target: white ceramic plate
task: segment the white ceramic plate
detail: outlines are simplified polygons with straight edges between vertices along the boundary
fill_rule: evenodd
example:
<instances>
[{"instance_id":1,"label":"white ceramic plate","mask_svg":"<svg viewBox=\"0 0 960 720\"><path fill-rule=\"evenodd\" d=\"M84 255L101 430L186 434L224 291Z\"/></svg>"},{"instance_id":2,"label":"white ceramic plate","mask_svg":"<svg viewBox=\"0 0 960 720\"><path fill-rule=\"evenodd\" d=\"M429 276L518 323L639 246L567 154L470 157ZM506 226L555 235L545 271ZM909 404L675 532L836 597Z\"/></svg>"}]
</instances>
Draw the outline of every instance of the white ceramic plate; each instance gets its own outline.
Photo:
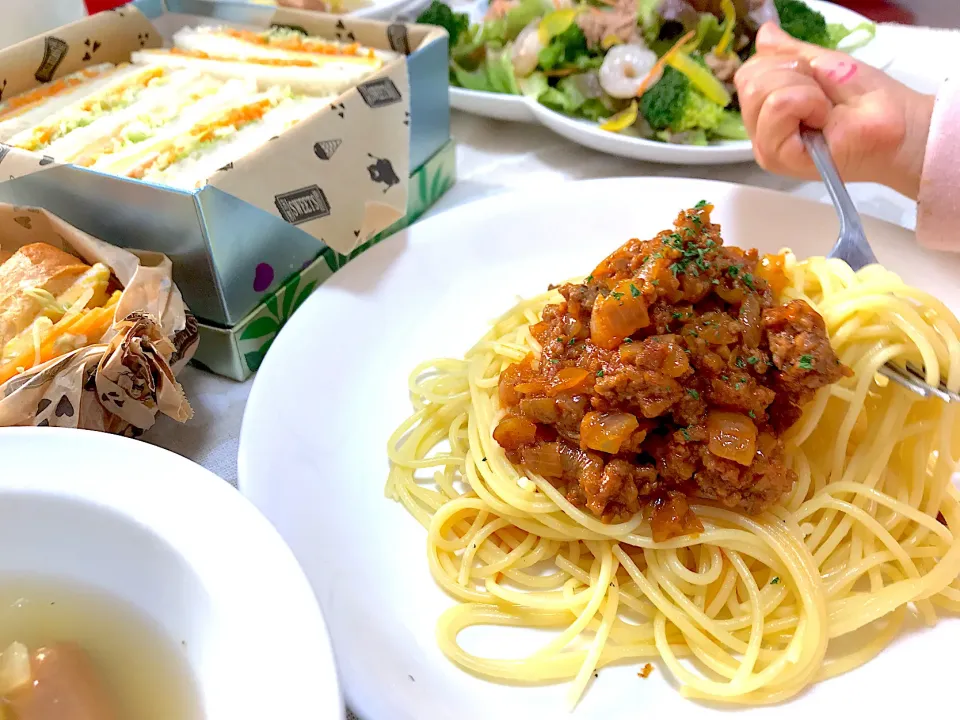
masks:
<instances>
[{"instance_id":1,"label":"white ceramic plate","mask_svg":"<svg viewBox=\"0 0 960 720\"><path fill-rule=\"evenodd\" d=\"M657 163L687 165L715 165L748 162L753 160L751 144L747 141L724 141L705 147L676 145L641 139L600 130L596 123L575 119L553 111L528 98L517 96L475 91L450 87L450 107L469 113L494 119L518 122L539 122L552 131L573 142L609 154ZM854 11L823 0L806 0L809 5L823 14L828 23L839 23L852 28L868 20ZM866 46L854 52L854 56L864 62L882 69L893 61L893 49L879 34ZM471 18L477 20L482 18L484 3L471 9Z\"/></svg>"},{"instance_id":2,"label":"white ceramic plate","mask_svg":"<svg viewBox=\"0 0 960 720\"><path fill-rule=\"evenodd\" d=\"M310 583L276 530L240 493L209 471L175 454L136 440L96 432L55 428L0 428L0 578L38 576L64 584L91 587L138 609L183 654L195 678L205 719L274 718L333 720L345 716L328 634ZM85 628L76 628L79 637L57 637L61 641L81 641Z\"/></svg>"},{"instance_id":3,"label":"white ceramic plate","mask_svg":"<svg viewBox=\"0 0 960 720\"><path fill-rule=\"evenodd\" d=\"M407 373L426 358L462 355L517 298L542 292L548 284L586 271L630 237L650 237L673 221L678 211L706 198L714 203L728 243L773 252L788 244L801 256L826 253L837 236L837 222L831 207L767 190L699 180L647 178L589 181L490 198L437 215L372 248L319 288L283 329L256 377L244 418L239 455L240 486L286 537L312 582L329 622L348 705L364 720L457 720L682 718L686 720L728 716L681 698L661 666L644 682L630 666L601 670L572 715L566 711L564 685L529 687L502 686L476 678L450 663L435 645L436 617L454 602L436 587L427 567L425 530L402 507L384 496L387 437L411 411L407 389ZM852 697L862 717L922 716L955 704L956 648L960 646L960 621L943 621L934 629L905 635L864 668L817 686L783 706L752 711L750 718L793 720L832 716ZM922 253L907 230L869 219L865 227L879 259L956 307L960 307L960 258ZM518 647L509 630L489 628L464 637L468 645L505 656Z\"/></svg>"}]
</instances>

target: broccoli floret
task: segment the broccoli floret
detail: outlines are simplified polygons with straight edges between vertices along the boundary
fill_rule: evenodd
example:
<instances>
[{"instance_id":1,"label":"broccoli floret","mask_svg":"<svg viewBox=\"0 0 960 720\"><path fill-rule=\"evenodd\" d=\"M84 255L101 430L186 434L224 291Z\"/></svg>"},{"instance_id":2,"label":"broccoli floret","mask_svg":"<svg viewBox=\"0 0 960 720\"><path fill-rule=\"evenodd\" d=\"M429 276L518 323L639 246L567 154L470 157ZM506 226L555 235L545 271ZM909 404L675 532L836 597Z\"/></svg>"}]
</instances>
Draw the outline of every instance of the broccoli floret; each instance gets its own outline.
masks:
<instances>
[{"instance_id":1,"label":"broccoli floret","mask_svg":"<svg viewBox=\"0 0 960 720\"><path fill-rule=\"evenodd\" d=\"M824 16L808 6L800 0L775 0L775 6L780 19L781 28L790 35L799 40L823 47L831 47L830 33Z\"/></svg>"},{"instance_id":2,"label":"broccoli floret","mask_svg":"<svg viewBox=\"0 0 960 720\"><path fill-rule=\"evenodd\" d=\"M469 16L464 13L456 13L446 4L438 0L434 0L417 18L416 23L438 26L446 29L450 37L449 44L451 49L455 46L459 38L469 27Z\"/></svg>"},{"instance_id":3,"label":"broccoli floret","mask_svg":"<svg viewBox=\"0 0 960 720\"><path fill-rule=\"evenodd\" d=\"M668 130L674 133L680 133L696 129L711 130L719 126L724 119L724 108L708 99L694 87L686 76L668 65L659 81L643 94L640 103L640 112L654 130Z\"/></svg>"}]
</instances>

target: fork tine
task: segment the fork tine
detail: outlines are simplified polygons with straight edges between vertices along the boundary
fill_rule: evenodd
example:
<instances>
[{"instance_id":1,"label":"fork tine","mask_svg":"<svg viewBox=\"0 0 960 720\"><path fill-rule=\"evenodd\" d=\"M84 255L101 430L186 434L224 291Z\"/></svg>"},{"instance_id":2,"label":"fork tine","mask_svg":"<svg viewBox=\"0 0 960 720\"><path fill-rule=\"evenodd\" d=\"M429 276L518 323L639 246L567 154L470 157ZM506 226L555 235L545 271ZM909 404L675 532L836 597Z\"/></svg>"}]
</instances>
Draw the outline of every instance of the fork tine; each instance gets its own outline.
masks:
<instances>
[{"instance_id":1,"label":"fork tine","mask_svg":"<svg viewBox=\"0 0 960 720\"><path fill-rule=\"evenodd\" d=\"M960 396L948 390L942 382L938 388L927 384L923 376L895 365L887 364L880 368L880 373L908 390L926 398L934 395L945 402L960 401Z\"/></svg>"},{"instance_id":2,"label":"fork tine","mask_svg":"<svg viewBox=\"0 0 960 720\"><path fill-rule=\"evenodd\" d=\"M948 395L949 401L960 402L960 393L950 390L947 386L945 381L941 378L940 382L936 389L939 389L941 393L940 397L943 397L943 394ZM909 361L906 365L907 372L928 386L930 385L926 381L926 375L923 370Z\"/></svg>"},{"instance_id":3,"label":"fork tine","mask_svg":"<svg viewBox=\"0 0 960 720\"><path fill-rule=\"evenodd\" d=\"M925 383L918 383L914 377L909 375L899 367L887 364L881 367L878 371L884 376L897 383L906 389L919 395L925 398L929 397L934 389Z\"/></svg>"},{"instance_id":4,"label":"fork tine","mask_svg":"<svg viewBox=\"0 0 960 720\"><path fill-rule=\"evenodd\" d=\"M840 233L836 243L827 256L845 261L856 272L865 266L877 262L866 237L859 214L838 172L825 139L821 131L801 126L800 136L805 147L821 176L832 200L840 221ZM926 377L922 370L912 365L906 369L888 363L879 369L883 375L909 390L925 398L935 396L946 402L960 402L960 394L948 389L942 377L936 387L926 383Z\"/></svg>"}]
</instances>

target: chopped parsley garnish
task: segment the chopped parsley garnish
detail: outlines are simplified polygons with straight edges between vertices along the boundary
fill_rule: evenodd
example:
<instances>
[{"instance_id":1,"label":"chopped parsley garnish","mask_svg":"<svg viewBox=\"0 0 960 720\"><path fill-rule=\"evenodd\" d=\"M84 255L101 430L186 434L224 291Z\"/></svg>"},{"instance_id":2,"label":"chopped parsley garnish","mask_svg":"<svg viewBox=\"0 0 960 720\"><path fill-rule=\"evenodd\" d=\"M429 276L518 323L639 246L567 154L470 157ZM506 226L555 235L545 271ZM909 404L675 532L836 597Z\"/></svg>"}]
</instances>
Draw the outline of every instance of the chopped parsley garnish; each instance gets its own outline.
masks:
<instances>
[{"instance_id":1,"label":"chopped parsley garnish","mask_svg":"<svg viewBox=\"0 0 960 720\"><path fill-rule=\"evenodd\" d=\"M663 259L664 255L660 252L656 252L651 256L655 259Z\"/></svg>"},{"instance_id":2,"label":"chopped parsley garnish","mask_svg":"<svg viewBox=\"0 0 960 720\"><path fill-rule=\"evenodd\" d=\"M801 369L809 370L813 369L813 355L802 355L799 360L798 364Z\"/></svg>"},{"instance_id":3,"label":"chopped parsley garnish","mask_svg":"<svg viewBox=\"0 0 960 720\"><path fill-rule=\"evenodd\" d=\"M657 279L655 279L650 283L654 286L659 286L659 280Z\"/></svg>"},{"instance_id":4,"label":"chopped parsley garnish","mask_svg":"<svg viewBox=\"0 0 960 720\"><path fill-rule=\"evenodd\" d=\"M596 377L602 377L604 376L604 372L603 369L597 370Z\"/></svg>"},{"instance_id":5,"label":"chopped parsley garnish","mask_svg":"<svg viewBox=\"0 0 960 720\"><path fill-rule=\"evenodd\" d=\"M586 283L589 283L593 282L594 278L594 277L592 274L588 276L587 277L585 280Z\"/></svg>"},{"instance_id":6,"label":"chopped parsley garnish","mask_svg":"<svg viewBox=\"0 0 960 720\"><path fill-rule=\"evenodd\" d=\"M690 441L690 436L688 431L687 428L681 428L681 432L684 436L685 440Z\"/></svg>"},{"instance_id":7,"label":"chopped parsley garnish","mask_svg":"<svg viewBox=\"0 0 960 720\"><path fill-rule=\"evenodd\" d=\"M749 289L754 290L755 288L753 282L753 276L749 273L745 273L742 278L744 283Z\"/></svg>"},{"instance_id":8,"label":"chopped parsley garnish","mask_svg":"<svg viewBox=\"0 0 960 720\"><path fill-rule=\"evenodd\" d=\"M687 389L687 393L693 398L696 400L699 400L699 392L694 389Z\"/></svg>"},{"instance_id":9,"label":"chopped parsley garnish","mask_svg":"<svg viewBox=\"0 0 960 720\"><path fill-rule=\"evenodd\" d=\"M619 300L623 297L623 293L617 292L610 292L611 295L614 299Z\"/></svg>"},{"instance_id":10,"label":"chopped parsley garnish","mask_svg":"<svg viewBox=\"0 0 960 720\"><path fill-rule=\"evenodd\" d=\"M576 339L575 337L571 337L568 342L569 347L570 346L572 346L576 343Z\"/></svg>"},{"instance_id":11,"label":"chopped parsley garnish","mask_svg":"<svg viewBox=\"0 0 960 720\"><path fill-rule=\"evenodd\" d=\"M719 285L719 280L715 278L710 282L714 285Z\"/></svg>"},{"instance_id":12,"label":"chopped parsley garnish","mask_svg":"<svg viewBox=\"0 0 960 720\"><path fill-rule=\"evenodd\" d=\"M738 356L736 360L736 366L742 369L746 367L742 358Z\"/></svg>"},{"instance_id":13,"label":"chopped parsley garnish","mask_svg":"<svg viewBox=\"0 0 960 720\"><path fill-rule=\"evenodd\" d=\"M695 205L695 209L701 209L705 207L708 203L709 202L705 200L701 200Z\"/></svg>"},{"instance_id":14,"label":"chopped parsley garnish","mask_svg":"<svg viewBox=\"0 0 960 720\"><path fill-rule=\"evenodd\" d=\"M679 319L683 318L684 314L685 313L679 312L674 312L672 315L673 319Z\"/></svg>"},{"instance_id":15,"label":"chopped parsley garnish","mask_svg":"<svg viewBox=\"0 0 960 720\"><path fill-rule=\"evenodd\" d=\"M641 293L635 284L631 283L630 286L630 290L632 297L639 297Z\"/></svg>"},{"instance_id":16,"label":"chopped parsley garnish","mask_svg":"<svg viewBox=\"0 0 960 720\"><path fill-rule=\"evenodd\" d=\"M755 356L751 356L747 361L750 365L755 365L758 361L759 363L759 358Z\"/></svg>"},{"instance_id":17,"label":"chopped parsley garnish","mask_svg":"<svg viewBox=\"0 0 960 720\"><path fill-rule=\"evenodd\" d=\"M624 345L625 344L628 344L633 343L633 339L629 337L628 337L623 340Z\"/></svg>"},{"instance_id":18,"label":"chopped parsley garnish","mask_svg":"<svg viewBox=\"0 0 960 720\"><path fill-rule=\"evenodd\" d=\"M732 278L736 278L739 274L742 268L738 265L732 265L727 268L727 272Z\"/></svg>"},{"instance_id":19,"label":"chopped parsley garnish","mask_svg":"<svg viewBox=\"0 0 960 720\"><path fill-rule=\"evenodd\" d=\"M775 585L779 584L780 580L781 579L777 576L773 578L770 583L771 585Z\"/></svg>"},{"instance_id":20,"label":"chopped parsley garnish","mask_svg":"<svg viewBox=\"0 0 960 720\"><path fill-rule=\"evenodd\" d=\"M720 378L724 381L728 381L729 379L730 378L726 375L724 375Z\"/></svg>"},{"instance_id":21,"label":"chopped parsley garnish","mask_svg":"<svg viewBox=\"0 0 960 720\"><path fill-rule=\"evenodd\" d=\"M689 330L688 334L694 337L699 337L698 333L694 330L690 329L692 330Z\"/></svg>"},{"instance_id":22,"label":"chopped parsley garnish","mask_svg":"<svg viewBox=\"0 0 960 720\"><path fill-rule=\"evenodd\" d=\"M749 417L753 419L756 419L755 411L751 410L748 413Z\"/></svg>"},{"instance_id":23,"label":"chopped parsley garnish","mask_svg":"<svg viewBox=\"0 0 960 720\"><path fill-rule=\"evenodd\" d=\"M561 361L558 359L554 358L550 358L550 360L549 361L554 364L557 364Z\"/></svg>"}]
</instances>

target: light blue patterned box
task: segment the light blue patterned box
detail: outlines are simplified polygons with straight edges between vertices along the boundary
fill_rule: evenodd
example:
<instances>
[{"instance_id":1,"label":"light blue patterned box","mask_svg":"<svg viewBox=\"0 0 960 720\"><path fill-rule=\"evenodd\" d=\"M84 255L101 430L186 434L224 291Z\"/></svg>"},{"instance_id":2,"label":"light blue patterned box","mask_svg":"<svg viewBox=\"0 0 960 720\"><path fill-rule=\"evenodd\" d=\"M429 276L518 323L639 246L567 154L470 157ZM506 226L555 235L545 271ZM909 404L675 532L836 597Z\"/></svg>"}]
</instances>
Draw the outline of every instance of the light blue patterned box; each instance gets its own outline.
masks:
<instances>
[{"instance_id":1,"label":"light blue patterned box","mask_svg":"<svg viewBox=\"0 0 960 720\"><path fill-rule=\"evenodd\" d=\"M25 156L36 166L35 156L12 149L5 161L6 147L0 149L0 161L16 175L0 184L0 201L46 208L78 228L119 246L164 253L174 261L175 279L192 311L207 325L229 328L236 325L291 277L320 257L329 243L338 246L370 238L390 223L355 228L352 237L339 229L337 239L314 229L314 216L306 227L284 207L283 188L263 188L270 202L257 207L222 189L229 181L188 193L97 173L84 168L41 161L49 166L20 171ZM433 27L355 19L233 2L202 0L139 0L112 13L143 14L161 36L188 24L234 24L258 29L275 24L302 27L311 33L397 51L405 55L408 111L400 128L385 127L368 133L374 143L377 133L407 132L401 160L392 162L397 177L405 178L445 146L450 137L446 32ZM70 44L66 59L52 77L59 77L85 65L109 60L110 40L92 36L109 18L95 16L14 47L18 63L30 62L34 54L41 69L49 60L50 48ZM307 137L305 126L319 118L318 124L339 110L335 105L279 137L267 147L278 149L273 164L287 152L290 173L316 172L315 183L299 183L295 194L311 188L321 190L345 181L324 172L323 144L337 141L331 136ZM370 177L355 193L361 216L371 181L376 182L376 157L357 172ZM372 106L367 96L353 88L339 98L343 103ZM402 197L387 185L401 218L406 207L406 186ZM139 43L158 47L160 38L138 31ZM102 45L97 58L91 55L92 44ZM0 68L12 50L0 52Z\"/></svg>"}]
</instances>

